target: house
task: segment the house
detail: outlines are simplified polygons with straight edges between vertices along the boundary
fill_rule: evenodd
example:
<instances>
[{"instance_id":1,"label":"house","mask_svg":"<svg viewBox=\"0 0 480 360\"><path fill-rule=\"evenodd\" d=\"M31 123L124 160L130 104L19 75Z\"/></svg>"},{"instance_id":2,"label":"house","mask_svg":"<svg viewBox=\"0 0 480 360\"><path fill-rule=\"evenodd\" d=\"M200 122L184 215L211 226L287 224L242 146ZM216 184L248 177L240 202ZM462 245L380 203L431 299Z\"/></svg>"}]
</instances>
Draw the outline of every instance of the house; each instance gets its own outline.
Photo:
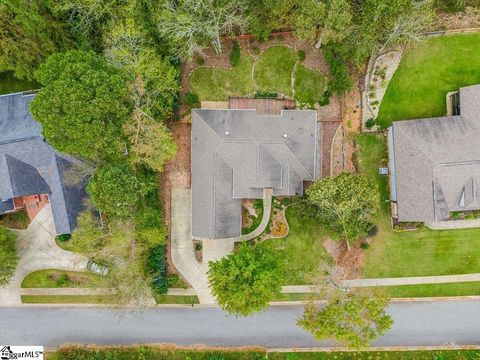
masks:
<instances>
[{"instance_id":1,"label":"house","mask_svg":"<svg viewBox=\"0 0 480 360\"><path fill-rule=\"evenodd\" d=\"M400 222L437 222L451 219L452 212L467 212L480 209L480 85L461 88L453 98L453 110L449 111L452 116L395 122L388 130L388 141L390 176L390 190L393 209L392 216Z\"/></svg>"},{"instance_id":2,"label":"house","mask_svg":"<svg viewBox=\"0 0 480 360\"><path fill-rule=\"evenodd\" d=\"M19 93L0 96L0 215L25 209L29 216L30 220L48 203L50 202L56 233L61 234L71 233L76 224L77 215L84 210L85 189L82 184L72 185L66 179L68 172L78 160L60 153L45 142L41 132L41 125L34 120L29 110L29 104L36 94L31 93Z\"/></svg>"},{"instance_id":3,"label":"house","mask_svg":"<svg viewBox=\"0 0 480 360\"><path fill-rule=\"evenodd\" d=\"M303 195L303 182L319 179L320 169L320 125L317 121L316 111L293 110L282 110L280 115L269 115L259 114L254 110L218 110L196 109L192 111L192 146L191 151L192 205L191 236L196 239L218 239L239 237L241 233L242 216L241 199L262 199L264 188L273 188L273 195L282 196Z\"/></svg>"}]
</instances>

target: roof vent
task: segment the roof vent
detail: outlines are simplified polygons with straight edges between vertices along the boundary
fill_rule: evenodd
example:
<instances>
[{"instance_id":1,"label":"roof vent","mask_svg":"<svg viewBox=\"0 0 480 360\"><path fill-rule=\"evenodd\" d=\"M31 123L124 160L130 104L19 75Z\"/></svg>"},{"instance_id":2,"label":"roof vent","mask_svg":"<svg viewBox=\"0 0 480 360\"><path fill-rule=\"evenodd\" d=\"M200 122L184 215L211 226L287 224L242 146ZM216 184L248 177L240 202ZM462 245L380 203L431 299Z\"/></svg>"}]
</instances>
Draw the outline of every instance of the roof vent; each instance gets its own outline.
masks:
<instances>
[{"instance_id":1,"label":"roof vent","mask_svg":"<svg viewBox=\"0 0 480 360\"><path fill-rule=\"evenodd\" d=\"M285 132L283 135L284 138L287 138L288 136Z\"/></svg>"},{"instance_id":2,"label":"roof vent","mask_svg":"<svg viewBox=\"0 0 480 360\"><path fill-rule=\"evenodd\" d=\"M225 131L225 135L228 136L230 132L229 131Z\"/></svg>"}]
</instances>

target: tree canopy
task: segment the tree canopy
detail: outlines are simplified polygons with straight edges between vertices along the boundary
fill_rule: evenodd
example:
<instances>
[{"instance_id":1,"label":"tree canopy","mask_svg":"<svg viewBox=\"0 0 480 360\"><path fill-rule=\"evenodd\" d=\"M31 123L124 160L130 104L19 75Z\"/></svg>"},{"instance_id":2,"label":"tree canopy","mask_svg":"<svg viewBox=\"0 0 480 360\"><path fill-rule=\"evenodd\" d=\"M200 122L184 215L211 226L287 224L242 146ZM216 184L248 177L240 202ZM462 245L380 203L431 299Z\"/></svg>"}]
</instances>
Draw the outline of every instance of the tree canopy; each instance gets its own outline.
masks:
<instances>
[{"instance_id":1,"label":"tree canopy","mask_svg":"<svg viewBox=\"0 0 480 360\"><path fill-rule=\"evenodd\" d=\"M0 2L0 72L7 71L12 71L17 78L33 79L34 75L34 70L51 54L57 51L61 51L73 45L68 36L63 23L52 16L52 14L45 1L39 0L4 0Z\"/></svg>"},{"instance_id":2,"label":"tree canopy","mask_svg":"<svg viewBox=\"0 0 480 360\"><path fill-rule=\"evenodd\" d=\"M121 219L128 219L134 217L134 211L144 191L143 185L140 180L131 170L126 163L120 164L108 164L101 167L95 172L87 187L87 190L95 207L99 210L111 216L117 217Z\"/></svg>"},{"instance_id":3,"label":"tree canopy","mask_svg":"<svg viewBox=\"0 0 480 360\"><path fill-rule=\"evenodd\" d=\"M126 83L126 77L116 68L108 63L100 56L93 53L76 50L72 50L65 53L57 53L49 57L46 62L42 64L36 73L37 81L43 85L30 105L31 112L36 120L42 124L43 135L50 144L60 151L93 160L121 157L125 149L125 138L122 132L122 127L128 118L130 113Z\"/></svg>"},{"instance_id":4,"label":"tree canopy","mask_svg":"<svg viewBox=\"0 0 480 360\"><path fill-rule=\"evenodd\" d=\"M380 200L377 188L373 182L368 178L362 175L355 175L348 173L343 173L335 177L328 177L315 182L307 191L307 199L314 207L316 214L322 223L330 230L333 237L351 242L363 236L367 236L374 226L375 219L380 205Z\"/></svg>"},{"instance_id":5,"label":"tree canopy","mask_svg":"<svg viewBox=\"0 0 480 360\"><path fill-rule=\"evenodd\" d=\"M221 40L221 36L226 35L233 35L237 31L242 31L246 29L247 25L247 18L244 12L244 3L240 0L225 1L223 0L182 0L178 1L170 0L163 0L158 10L157 17L157 30L160 36L169 42L174 50L176 55L183 59L191 59L195 53L203 53L204 48L211 45L218 52L222 50Z\"/></svg>"},{"instance_id":6,"label":"tree canopy","mask_svg":"<svg viewBox=\"0 0 480 360\"><path fill-rule=\"evenodd\" d=\"M283 279L281 268L282 264L274 252L262 244L252 246L242 243L238 251L227 256L216 262L210 262L208 275L213 294L222 308L228 312L242 316L246 316L254 312L260 311L268 307L268 303L277 295L280 294Z\"/></svg>"},{"instance_id":7,"label":"tree canopy","mask_svg":"<svg viewBox=\"0 0 480 360\"><path fill-rule=\"evenodd\" d=\"M0 226L0 252L1 256L0 267L0 286L6 285L14 274L18 262L18 258L16 250L16 236L13 232L2 226Z\"/></svg>"},{"instance_id":8,"label":"tree canopy","mask_svg":"<svg viewBox=\"0 0 480 360\"><path fill-rule=\"evenodd\" d=\"M327 306L322 306L312 303L307 304L303 315L298 322L299 326L310 332L317 340L333 339L343 346L357 349L363 347L368 347L377 336L385 334L388 329L392 326L393 322L390 316L385 313L385 308L388 303L387 300L381 297L337 292L335 296L329 300Z\"/></svg>"}]
</instances>

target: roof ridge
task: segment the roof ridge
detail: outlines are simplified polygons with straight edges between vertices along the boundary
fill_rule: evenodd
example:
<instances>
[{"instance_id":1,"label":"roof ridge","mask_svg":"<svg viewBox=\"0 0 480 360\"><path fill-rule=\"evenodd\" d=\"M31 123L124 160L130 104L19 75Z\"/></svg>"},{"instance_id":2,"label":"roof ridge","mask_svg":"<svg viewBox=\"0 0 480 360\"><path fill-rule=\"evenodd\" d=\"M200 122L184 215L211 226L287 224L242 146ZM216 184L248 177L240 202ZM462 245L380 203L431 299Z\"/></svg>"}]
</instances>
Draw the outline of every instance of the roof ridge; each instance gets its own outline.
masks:
<instances>
[{"instance_id":1,"label":"roof ridge","mask_svg":"<svg viewBox=\"0 0 480 360\"><path fill-rule=\"evenodd\" d=\"M408 132L403 131L401 126L396 128L398 129L396 130L400 130L408 141L413 145L413 147L418 149L420 153L422 153L431 163L435 165L436 163L428 154L424 149L420 147L418 143L413 140L409 135ZM394 128L394 133L395 131L395 126Z\"/></svg>"}]
</instances>

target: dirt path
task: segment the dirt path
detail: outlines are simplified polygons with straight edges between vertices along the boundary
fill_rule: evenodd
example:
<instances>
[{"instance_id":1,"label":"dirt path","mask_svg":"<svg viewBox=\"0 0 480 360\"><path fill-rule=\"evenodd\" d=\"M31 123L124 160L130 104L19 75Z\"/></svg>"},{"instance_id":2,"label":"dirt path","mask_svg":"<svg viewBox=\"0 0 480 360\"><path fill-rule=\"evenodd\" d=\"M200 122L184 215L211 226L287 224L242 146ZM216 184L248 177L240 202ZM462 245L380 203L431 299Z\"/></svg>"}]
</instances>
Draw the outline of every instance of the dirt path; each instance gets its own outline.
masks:
<instances>
[{"instance_id":1,"label":"dirt path","mask_svg":"<svg viewBox=\"0 0 480 360\"><path fill-rule=\"evenodd\" d=\"M175 157L166 164L164 172L160 176L159 181L160 185L159 194L162 203L165 223L167 224L169 236L169 240L167 250L168 256L167 256L169 271L174 273L175 271L171 261L170 250L170 234L171 228L170 224L171 208L171 191L172 187L190 188L190 179L191 135L191 124L182 121L182 122L171 123L169 126L177 146L177 153Z\"/></svg>"}]
</instances>

